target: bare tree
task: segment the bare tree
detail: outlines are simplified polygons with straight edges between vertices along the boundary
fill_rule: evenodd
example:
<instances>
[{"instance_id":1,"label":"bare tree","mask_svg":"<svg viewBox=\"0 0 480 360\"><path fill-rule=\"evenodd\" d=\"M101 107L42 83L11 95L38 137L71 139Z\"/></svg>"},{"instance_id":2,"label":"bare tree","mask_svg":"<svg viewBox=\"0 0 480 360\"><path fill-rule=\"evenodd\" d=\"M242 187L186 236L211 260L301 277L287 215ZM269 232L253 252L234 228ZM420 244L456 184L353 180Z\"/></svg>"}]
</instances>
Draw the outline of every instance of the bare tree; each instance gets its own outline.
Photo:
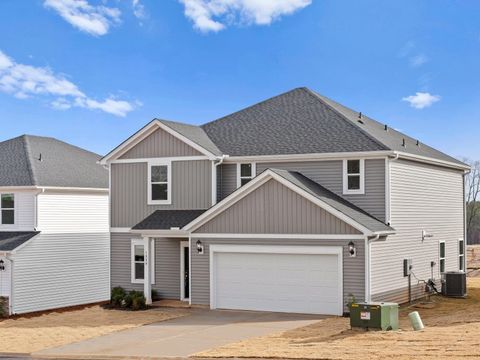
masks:
<instances>
[{"instance_id":1,"label":"bare tree","mask_svg":"<svg viewBox=\"0 0 480 360\"><path fill-rule=\"evenodd\" d=\"M475 224L480 211L479 197L480 193L480 161L472 161L468 159L463 159L463 161L471 166L471 170L465 177L465 199L467 207L467 220L466 218L467 226L467 232L469 239L473 236Z\"/></svg>"}]
</instances>

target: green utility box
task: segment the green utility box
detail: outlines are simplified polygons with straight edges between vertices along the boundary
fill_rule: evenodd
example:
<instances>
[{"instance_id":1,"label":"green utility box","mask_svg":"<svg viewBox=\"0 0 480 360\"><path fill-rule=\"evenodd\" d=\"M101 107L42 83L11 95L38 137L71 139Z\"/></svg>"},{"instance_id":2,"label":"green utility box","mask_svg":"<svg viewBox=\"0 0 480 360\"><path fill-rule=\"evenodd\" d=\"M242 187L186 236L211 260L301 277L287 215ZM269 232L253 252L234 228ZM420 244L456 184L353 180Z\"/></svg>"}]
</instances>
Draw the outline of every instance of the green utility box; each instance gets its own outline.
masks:
<instances>
[{"instance_id":1,"label":"green utility box","mask_svg":"<svg viewBox=\"0 0 480 360\"><path fill-rule=\"evenodd\" d=\"M352 303L350 306L350 323L352 328L356 328L375 329L387 331L388 330L398 330L399 327L398 312L399 307L397 303L376 302L364 303Z\"/></svg>"}]
</instances>

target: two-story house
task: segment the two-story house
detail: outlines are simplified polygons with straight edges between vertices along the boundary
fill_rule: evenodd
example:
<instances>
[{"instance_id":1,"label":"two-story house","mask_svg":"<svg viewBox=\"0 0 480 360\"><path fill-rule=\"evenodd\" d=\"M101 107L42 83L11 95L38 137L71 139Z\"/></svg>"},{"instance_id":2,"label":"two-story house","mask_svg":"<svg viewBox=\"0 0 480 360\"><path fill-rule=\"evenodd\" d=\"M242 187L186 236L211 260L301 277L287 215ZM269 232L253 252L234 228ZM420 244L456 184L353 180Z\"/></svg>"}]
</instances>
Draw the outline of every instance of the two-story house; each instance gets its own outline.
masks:
<instances>
[{"instance_id":1,"label":"two-story house","mask_svg":"<svg viewBox=\"0 0 480 360\"><path fill-rule=\"evenodd\" d=\"M109 265L108 172L97 162L101 156L52 138L24 135L0 143L0 294L10 314L18 314L91 303L108 300L110 292Z\"/></svg>"},{"instance_id":2,"label":"two-story house","mask_svg":"<svg viewBox=\"0 0 480 360\"><path fill-rule=\"evenodd\" d=\"M305 88L298 88L201 126L196 126L155 119L100 160L110 170L111 210L111 285L144 291L149 302L154 288L162 298L178 299L215 308L329 314L342 314L349 299L405 302L423 295L425 285L415 279L439 281L445 271L465 269L464 176L469 167L455 159L389 127ZM411 259L413 276L404 276L404 262Z\"/></svg>"}]
</instances>

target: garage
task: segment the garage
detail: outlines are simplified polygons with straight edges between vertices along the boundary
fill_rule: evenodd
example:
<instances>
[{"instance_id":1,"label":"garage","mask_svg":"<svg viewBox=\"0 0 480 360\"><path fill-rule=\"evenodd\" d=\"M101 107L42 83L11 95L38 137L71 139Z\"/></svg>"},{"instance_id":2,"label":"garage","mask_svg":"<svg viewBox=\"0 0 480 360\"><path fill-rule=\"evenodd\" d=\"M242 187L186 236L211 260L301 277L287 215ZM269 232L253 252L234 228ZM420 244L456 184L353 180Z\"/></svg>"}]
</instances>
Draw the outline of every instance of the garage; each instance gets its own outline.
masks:
<instances>
[{"instance_id":1,"label":"garage","mask_svg":"<svg viewBox=\"0 0 480 360\"><path fill-rule=\"evenodd\" d=\"M311 246L211 245L210 250L210 291L211 307L218 309L229 309L282 312L338 315L343 314L342 263L342 248L338 246Z\"/></svg>"}]
</instances>

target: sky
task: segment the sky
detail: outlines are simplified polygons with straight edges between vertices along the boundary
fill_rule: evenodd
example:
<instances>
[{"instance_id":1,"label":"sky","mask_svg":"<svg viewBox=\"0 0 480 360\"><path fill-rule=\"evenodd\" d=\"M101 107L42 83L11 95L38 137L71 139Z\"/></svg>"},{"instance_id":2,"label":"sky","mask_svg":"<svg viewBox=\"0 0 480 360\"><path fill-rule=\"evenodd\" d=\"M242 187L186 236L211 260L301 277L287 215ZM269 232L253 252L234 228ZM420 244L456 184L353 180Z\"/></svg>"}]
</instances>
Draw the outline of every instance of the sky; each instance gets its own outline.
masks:
<instances>
[{"instance_id":1,"label":"sky","mask_svg":"<svg viewBox=\"0 0 480 360\"><path fill-rule=\"evenodd\" d=\"M297 87L305 86L456 157L480 160L480 40L480 1L394 0L35 0L27 1L1 0L0 8L0 141L24 134L51 136L101 154L106 153L155 117L193 124L202 124Z\"/></svg>"}]
</instances>

